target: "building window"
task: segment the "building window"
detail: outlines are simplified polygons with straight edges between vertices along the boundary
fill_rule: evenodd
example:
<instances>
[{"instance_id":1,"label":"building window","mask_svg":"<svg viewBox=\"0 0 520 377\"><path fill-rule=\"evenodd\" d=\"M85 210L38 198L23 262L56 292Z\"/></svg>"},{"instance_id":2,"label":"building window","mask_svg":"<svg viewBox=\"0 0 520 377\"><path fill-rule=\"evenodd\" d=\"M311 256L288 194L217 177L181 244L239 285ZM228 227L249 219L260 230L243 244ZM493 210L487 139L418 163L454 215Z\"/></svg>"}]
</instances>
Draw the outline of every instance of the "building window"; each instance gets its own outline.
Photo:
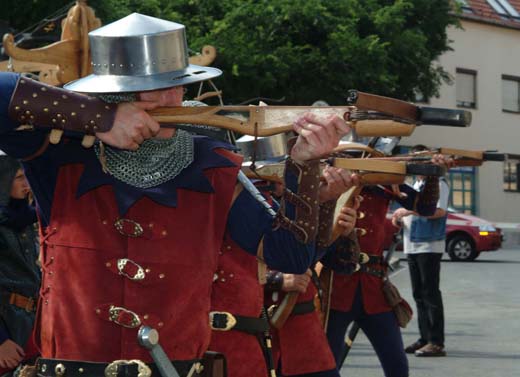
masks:
<instances>
[{"instance_id":1,"label":"building window","mask_svg":"<svg viewBox=\"0 0 520 377\"><path fill-rule=\"evenodd\" d=\"M456 73L456 103L458 107L471 108L476 108L476 80L477 72L473 70L469 70L465 69L457 68Z\"/></svg>"},{"instance_id":2,"label":"building window","mask_svg":"<svg viewBox=\"0 0 520 377\"><path fill-rule=\"evenodd\" d=\"M520 170L520 160L508 160L504 162L503 185L504 191L519 192L520 188L518 171Z\"/></svg>"},{"instance_id":3,"label":"building window","mask_svg":"<svg viewBox=\"0 0 520 377\"><path fill-rule=\"evenodd\" d=\"M467 0L457 0L457 2L459 5L461 9L464 13L473 13L473 11L470 5L469 5Z\"/></svg>"},{"instance_id":4,"label":"building window","mask_svg":"<svg viewBox=\"0 0 520 377\"><path fill-rule=\"evenodd\" d=\"M514 7L506 0L487 0L487 3L504 19L509 19L520 20L520 15Z\"/></svg>"},{"instance_id":5,"label":"building window","mask_svg":"<svg viewBox=\"0 0 520 377\"><path fill-rule=\"evenodd\" d=\"M459 167L450 169L449 173L447 178L450 186L450 197L449 201L451 207L460 212L471 214L476 214L477 209L476 202L476 167Z\"/></svg>"},{"instance_id":6,"label":"building window","mask_svg":"<svg viewBox=\"0 0 520 377\"><path fill-rule=\"evenodd\" d=\"M506 112L520 112L520 77L515 77L506 75L502 75L502 110Z\"/></svg>"}]
</instances>

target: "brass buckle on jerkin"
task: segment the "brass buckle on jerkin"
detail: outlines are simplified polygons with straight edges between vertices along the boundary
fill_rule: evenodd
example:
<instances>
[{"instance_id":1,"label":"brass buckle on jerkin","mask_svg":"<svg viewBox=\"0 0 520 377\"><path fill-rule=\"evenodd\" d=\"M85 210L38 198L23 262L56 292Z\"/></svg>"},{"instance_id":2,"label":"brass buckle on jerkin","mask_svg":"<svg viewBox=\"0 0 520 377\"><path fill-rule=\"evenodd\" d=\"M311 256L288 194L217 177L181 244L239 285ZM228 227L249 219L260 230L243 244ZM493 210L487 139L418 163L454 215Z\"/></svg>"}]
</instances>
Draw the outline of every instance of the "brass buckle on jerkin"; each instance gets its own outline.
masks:
<instances>
[{"instance_id":1,"label":"brass buckle on jerkin","mask_svg":"<svg viewBox=\"0 0 520 377\"><path fill-rule=\"evenodd\" d=\"M145 276L145 270L140 265L135 262L131 260L126 258L121 258L123 259L118 259L117 263L117 267L120 275L122 275L133 281L139 281L144 280ZM132 265L137 268L137 272L132 276L125 272L124 270L126 266L129 262Z\"/></svg>"},{"instance_id":2,"label":"brass buckle on jerkin","mask_svg":"<svg viewBox=\"0 0 520 377\"><path fill-rule=\"evenodd\" d=\"M370 257L367 253L361 252L360 251L359 258L359 263L361 264L365 264L369 262L370 261Z\"/></svg>"},{"instance_id":3,"label":"brass buckle on jerkin","mask_svg":"<svg viewBox=\"0 0 520 377\"><path fill-rule=\"evenodd\" d=\"M137 365L138 373L137 377L151 377L152 373L150 367L140 360L134 359L132 360L117 360L110 363L105 369L104 373L105 377L118 377L118 372L119 366L124 365L130 365L134 364Z\"/></svg>"},{"instance_id":4,"label":"brass buckle on jerkin","mask_svg":"<svg viewBox=\"0 0 520 377\"><path fill-rule=\"evenodd\" d=\"M237 323L236 319L230 312L224 312L214 311L209 313L209 321L211 329L217 331L228 331L232 329Z\"/></svg>"},{"instance_id":5,"label":"brass buckle on jerkin","mask_svg":"<svg viewBox=\"0 0 520 377\"><path fill-rule=\"evenodd\" d=\"M122 218L115 220L114 225L117 231L121 234L128 237L134 237L132 238L140 237L144 232L143 228L140 224L133 220ZM127 232L124 226L128 224L132 227L132 232Z\"/></svg>"},{"instance_id":6,"label":"brass buckle on jerkin","mask_svg":"<svg viewBox=\"0 0 520 377\"><path fill-rule=\"evenodd\" d=\"M136 328L141 325L141 321L138 315L134 312L122 307L117 307L112 305L109 309L109 320L121 326L128 328ZM123 322L120 317L121 314L129 315L131 320Z\"/></svg>"}]
</instances>

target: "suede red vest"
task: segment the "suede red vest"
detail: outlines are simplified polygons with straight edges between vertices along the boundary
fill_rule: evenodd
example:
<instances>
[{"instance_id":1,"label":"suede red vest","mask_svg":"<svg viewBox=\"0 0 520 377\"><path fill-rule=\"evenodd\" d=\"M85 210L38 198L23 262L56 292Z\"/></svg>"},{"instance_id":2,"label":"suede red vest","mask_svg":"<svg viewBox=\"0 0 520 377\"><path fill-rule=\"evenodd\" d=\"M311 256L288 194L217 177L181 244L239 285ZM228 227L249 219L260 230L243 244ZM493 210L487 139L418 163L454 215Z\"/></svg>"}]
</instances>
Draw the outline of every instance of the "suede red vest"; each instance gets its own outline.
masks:
<instances>
[{"instance_id":1,"label":"suede red vest","mask_svg":"<svg viewBox=\"0 0 520 377\"><path fill-rule=\"evenodd\" d=\"M283 327L279 330L272 329L273 337L273 346L276 364L281 363L283 376L287 376L305 374L331 370L335 368L336 364L328 343L318 312L314 312L300 315L293 315L288 318ZM298 303L314 300L317 295L317 291L315 285L310 283L305 293L299 295L298 299ZM283 294L277 301L283 300Z\"/></svg>"},{"instance_id":2,"label":"suede red vest","mask_svg":"<svg viewBox=\"0 0 520 377\"><path fill-rule=\"evenodd\" d=\"M228 212L236 180L237 168L212 168L203 172L214 188L214 193L205 193L182 189L177 189L178 199L176 208L160 205L145 197L133 204L124 216L119 215L113 190L109 185L101 186L76 198L76 189L83 170L83 165L67 165L60 168L49 225L42 234L43 279L38 317L40 330L38 337L42 357L105 362L120 359L137 359L152 361L149 353L138 345L136 318L159 331L161 345L171 359L185 360L201 357L208 347L211 333L208 322L211 289L217 264L217 252L221 246ZM119 232L113 224L122 217L130 221L119 222L125 234L134 233L136 222L145 230L142 236L130 237ZM145 274L144 280L133 280L141 267ZM230 151L218 150L231 160L238 160Z\"/></svg>"},{"instance_id":3,"label":"suede red vest","mask_svg":"<svg viewBox=\"0 0 520 377\"><path fill-rule=\"evenodd\" d=\"M243 250L227 236L219 253L218 266L213 287L211 303L211 310L228 312L235 315L260 318L263 302L263 289L258 280L258 263L256 257ZM264 377L268 375L266 364L258 339L253 335L244 332L230 330L232 331L213 331L209 349L223 353L226 357L228 368L228 377Z\"/></svg>"},{"instance_id":4,"label":"suede red vest","mask_svg":"<svg viewBox=\"0 0 520 377\"><path fill-rule=\"evenodd\" d=\"M375 276L362 272L357 272L350 276L346 275L334 274L331 301L331 309L346 312L351 309L355 293L359 284L361 284L362 298L365 311L369 314L373 314L391 311L391 307L387 304L382 292L382 280ZM368 232L363 236L360 235L359 240L361 251L373 255L383 255L384 231L384 223L389 204L389 200L381 195L374 194L366 191L362 192L363 199L359 211L364 213L365 217L357 221L356 227L365 229Z\"/></svg>"}]
</instances>

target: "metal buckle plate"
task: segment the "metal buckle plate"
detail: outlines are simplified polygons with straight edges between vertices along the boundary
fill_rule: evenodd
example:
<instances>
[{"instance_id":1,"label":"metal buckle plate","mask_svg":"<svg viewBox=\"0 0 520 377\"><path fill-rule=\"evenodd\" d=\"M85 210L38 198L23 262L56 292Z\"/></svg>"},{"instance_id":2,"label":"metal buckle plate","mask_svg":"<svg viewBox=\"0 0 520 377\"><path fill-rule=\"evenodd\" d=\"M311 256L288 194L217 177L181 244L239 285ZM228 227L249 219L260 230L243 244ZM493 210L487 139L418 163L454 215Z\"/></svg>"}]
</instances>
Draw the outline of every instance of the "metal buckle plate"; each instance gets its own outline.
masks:
<instances>
[{"instance_id":1,"label":"metal buckle plate","mask_svg":"<svg viewBox=\"0 0 520 377\"><path fill-rule=\"evenodd\" d=\"M370 258L368 254L363 252L362 251L359 255L359 263L361 264L365 264L369 262L370 260Z\"/></svg>"},{"instance_id":2,"label":"metal buckle plate","mask_svg":"<svg viewBox=\"0 0 520 377\"><path fill-rule=\"evenodd\" d=\"M128 237L134 237L132 238L140 237L144 232L143 228L140 224L133 220L122 218L120 218L114 222L114 225L117 231L121 234ZM132 231L131 233L127 233L125 229L125 225L126 225L128 224L133 227Z\"/></svg>"},{"instance_id":3,"label":"metal buckle plate","mask_svg":"<svg viewBox=\"0 0 520 377\"><path fill-rule=\"evenodd\" d=\"M118 360L114 361L108 365L105 369L104 373L105 377L118 377L118 370L120 365L127 365L136 364L138 368L138 377L151 377L152 373L151 369L141 360L134 359L132 360Z\"/></svg>"},{"instance_id":4,"label":"metal buckle plate","mask_svg":"<svg viewBox=\"0 0 520 377\"><path fill-rule=\"evenodd\" d=\"M228 331L232 329L236 325L237 321L235 317L231 313L214 311L209 313L209 321L211 329L217 331Z\"/></svg>"},{"instance_id":5,"label":"metal buckle plate","mask_svg":"<svg viewBox=\"0 0 520 377\"><path fill-rule=\"evenodd\" d=\"M120 275L122 275L133 281L139 281L144 280L145 276L145 271L140 265L135 262L131 260L126 258L121 258L123 259L118 259L117 263L117 267ZM126 266L129 263L133 265L133 266L137 268L137 269L136 273L132 276L125 272L124 270Z\"/></svg>"},{"instance_id":6,"label":"metal buckle plate","mask_svg":"<svg viewBox=\"0 0 520 377\"><path fill-rule=\"evenodd\" d=\"M125 308L121 307L111 306L109 309L109 319L115 323L121 326L128 328L135 328L141 326L141 320L137 314ZM130 315L131 319L127 322L123 322L119 319L121 314Z\"/></svg>"}]
</instances>

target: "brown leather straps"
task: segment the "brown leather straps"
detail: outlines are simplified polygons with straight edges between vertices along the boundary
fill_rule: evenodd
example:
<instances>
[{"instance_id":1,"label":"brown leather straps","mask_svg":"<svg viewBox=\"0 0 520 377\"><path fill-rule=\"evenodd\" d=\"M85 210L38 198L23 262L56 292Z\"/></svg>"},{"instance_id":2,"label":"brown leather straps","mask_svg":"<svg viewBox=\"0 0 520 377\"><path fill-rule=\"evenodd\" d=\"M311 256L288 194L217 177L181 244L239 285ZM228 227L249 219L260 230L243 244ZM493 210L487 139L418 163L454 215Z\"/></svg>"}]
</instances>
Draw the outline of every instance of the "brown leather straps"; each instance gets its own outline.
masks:
<instances>
[{"instance_id":1,"label":"brown leather straps","mask_svg":"<svg viewBox=\"0 0 520 377\"><path fill-rule=\"evenodd\" d=\"M319 206L318 197L318 193L320 174L319 160L307 161L300 165L289 158L286 162L285 178L286 188L282 197L280 209L277 214L275 222L275 226L280 226L287 229L292 232L299 241L303 243L309 243L315 240L318 230Z\"/></svg>"},{"instance_id":2,"label":"brown leather straps","mask_svg":"<svg viewBox=\"0 0 520 377\"><path fill-rule=\"evenodd\" d=\"M28 297L15 293L6 292L1 294L0 296L2 303L7 303L15 306L28 312L32 312L36 311L37 299L32 297Z\"/></svg>"},{"instance_id":3,"label":"brown leather straps","mask_svg":"<svg viewBox=\"0 0 520 377\"><path fill-rule=\"evenodd\" d=\"M13 93L9 107L9 117L22 124L37 127L51 128L61 130L70 130L93 135L97 132L105 132L110 130L114 120L117 107L113 104L106 103L98 99L44 84L22 76L19 80Z\"/></svg>"}]
</instances>

